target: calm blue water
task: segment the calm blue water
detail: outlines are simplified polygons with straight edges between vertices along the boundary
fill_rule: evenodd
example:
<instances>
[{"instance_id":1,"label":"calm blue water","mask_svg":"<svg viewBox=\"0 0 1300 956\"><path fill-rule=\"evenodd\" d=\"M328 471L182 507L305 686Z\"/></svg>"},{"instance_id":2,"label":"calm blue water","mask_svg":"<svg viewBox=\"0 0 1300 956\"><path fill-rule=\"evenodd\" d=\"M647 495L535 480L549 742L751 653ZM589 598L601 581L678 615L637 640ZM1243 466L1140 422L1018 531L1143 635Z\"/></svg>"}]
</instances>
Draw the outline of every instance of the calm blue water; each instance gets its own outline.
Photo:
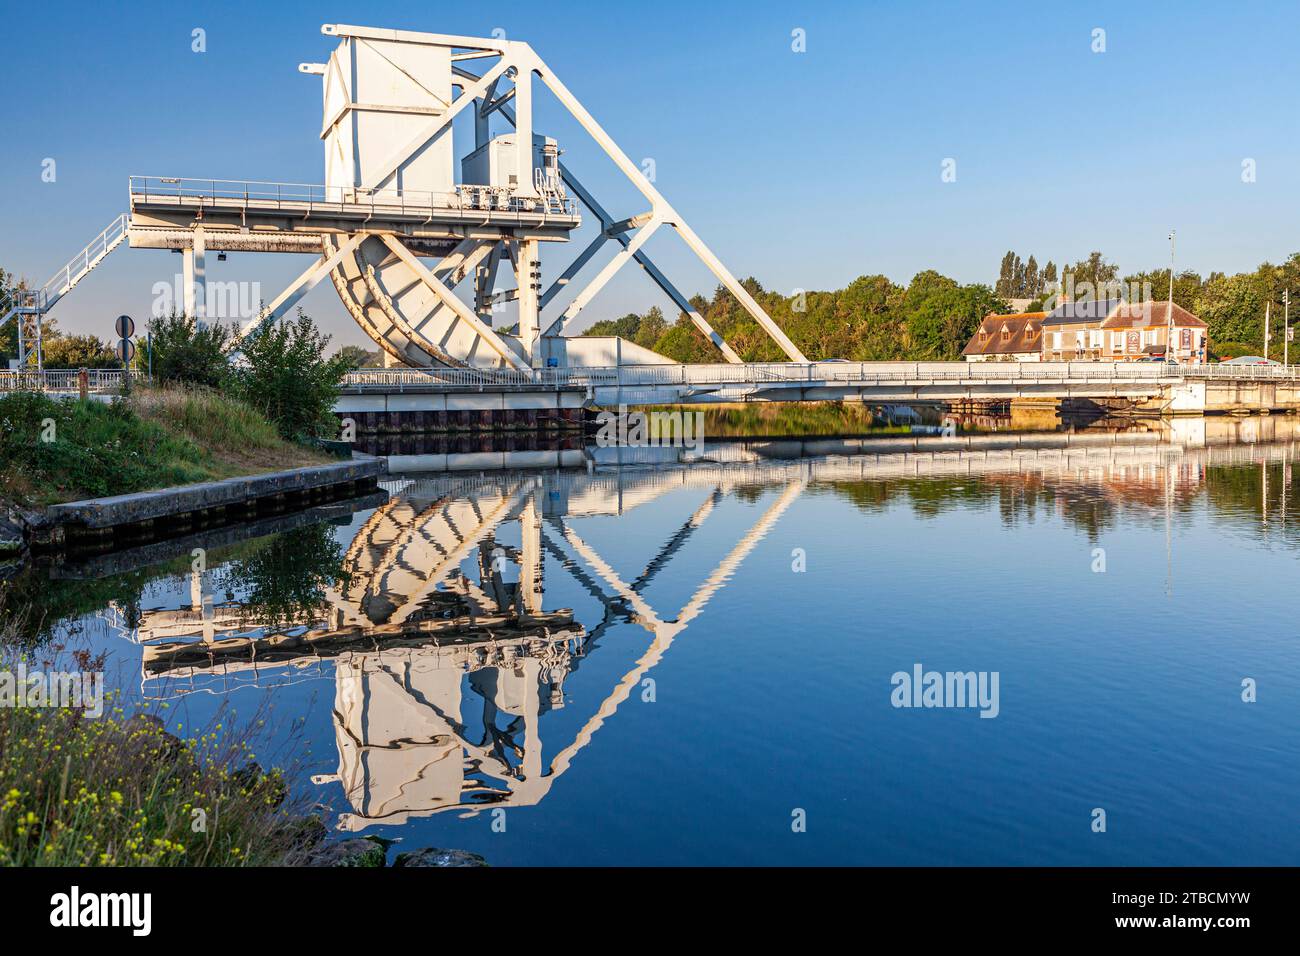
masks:
<instances>
[{"instance_id":1,"label":"calm blue water","mask_svg":"<svg viewBox=\"0 0 1300 956\"><path fill-rule=\"evenodd\" d=\"M339 833L382 834L411 849L432 845L472 849L496 864L1296 864L1300 855L1300 625L1297 616L1300 522L1290 470L1298 448L1288 434L1281 441L1195 445L1143 435L1091 445L877 453L866 443L830 457L793 457L779 444L709 447L710 461L635 467L433 475L389 482L390 503L273 536L212 548L197 592L188 555L79 583L65 576L102 573L106 565L30 573L25 583L55 616L75 612L53 632L109 652L111 672L130 694L166 702L171 723L198 727L227 705L246 716L261 712L305 762L295 785L341 816ZM204 593L211 595L213 636L336 633L332 644L259 652L259 659L141 668L149 645L196 638ZM998 673L998 716L983 720L973 708L894 708L891 675L923 669ZM1257 682L1257 702L1242 701L1244 678ZM1094 808L1105 809L1106 833L1092 832Z\"/></svg>"}]
</instances>

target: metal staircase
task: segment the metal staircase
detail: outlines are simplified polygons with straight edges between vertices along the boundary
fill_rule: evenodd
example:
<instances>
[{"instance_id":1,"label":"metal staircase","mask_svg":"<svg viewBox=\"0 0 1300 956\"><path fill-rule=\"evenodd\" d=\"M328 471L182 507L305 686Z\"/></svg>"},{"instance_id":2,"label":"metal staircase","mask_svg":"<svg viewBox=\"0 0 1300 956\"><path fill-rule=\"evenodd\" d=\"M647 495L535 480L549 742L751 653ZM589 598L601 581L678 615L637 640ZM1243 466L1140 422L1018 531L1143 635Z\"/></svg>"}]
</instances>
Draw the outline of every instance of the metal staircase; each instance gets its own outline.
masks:
<instances>
[{"instance_id":1,"label":"metal staircase","mask_svg":"<svg viewBox=\"0 0 1300 956\"><path fill-rule=\"evenodd\" d=\"M45 316L61 298L69 292L128 237L129 214L122 214L38 289L14 289L9 309L0 324L17 315L18 323L18 356L20 369L34 365L39 371L43 366L42 327Z\"/></svg>"}]
</instances>

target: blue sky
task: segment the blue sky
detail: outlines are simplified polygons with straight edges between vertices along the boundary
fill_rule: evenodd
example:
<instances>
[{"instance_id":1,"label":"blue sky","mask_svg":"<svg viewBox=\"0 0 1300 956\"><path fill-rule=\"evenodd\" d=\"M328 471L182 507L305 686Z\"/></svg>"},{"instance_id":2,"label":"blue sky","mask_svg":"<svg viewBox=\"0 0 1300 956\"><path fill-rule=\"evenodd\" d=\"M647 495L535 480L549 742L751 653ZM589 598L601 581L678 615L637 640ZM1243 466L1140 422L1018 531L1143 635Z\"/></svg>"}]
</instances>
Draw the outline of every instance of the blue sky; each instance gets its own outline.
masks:
<instances>
[{"instance_id":1,"label":"blue sky","mask_svg":"<svg viewBox=\"0 0 1300 956\"><path fill-rule=\"evenodd\" d=\"M326 60L333 45L318 29L330 21L484 36L496 28L531 44L635 161L654 158L659 188L735 273L780 290L838 288L860 274L883 273L900 282L931 267L965 282L992 282L1007 248L1062 263L1099 248L1126 271L1167 263L1169 230L1177 228L1179 268L1238 271L1300 251L1289 211L1300 205L1300 138L1291 109L1300 69L1292 55L1293 4L1123 4L795 3L567 3L460 5L416 3L229 4L186 8L173 3L8 5L5 134L0 156L0 265L40 283L125 208L128 174L322 182L320 78L297 74L298 62ZM169 253L121 249L53 312L62 329L108 336L116 314L149 315L155 281L170 281L181 260ZM566 161L621 216L643 208L597 148L544 96L536 127L560 138ZM208 266L211 279L259 281L268 300L307 264L302 257L241 254ZM667 302L638 272L629 269L583 313L583 323ZM711 291L714 281L672 234L660 234L648 248L687 293ZM339 343L363 341L326 282L303 301ZM543 262L544 280L561 272L577 249L553 251ZM193 28L207 30L207 53L191 52ZM57 160L57 181L41 182L43 159ZM957 182L940 181L945 158L956 159ZM1255 160L1257 182L1242 183L1242 160ZM790 49L794 29L806 30L806 53ZM1106 52L1091 51L1095 28L1105 29Z\"/></svg>"}]
</instances>

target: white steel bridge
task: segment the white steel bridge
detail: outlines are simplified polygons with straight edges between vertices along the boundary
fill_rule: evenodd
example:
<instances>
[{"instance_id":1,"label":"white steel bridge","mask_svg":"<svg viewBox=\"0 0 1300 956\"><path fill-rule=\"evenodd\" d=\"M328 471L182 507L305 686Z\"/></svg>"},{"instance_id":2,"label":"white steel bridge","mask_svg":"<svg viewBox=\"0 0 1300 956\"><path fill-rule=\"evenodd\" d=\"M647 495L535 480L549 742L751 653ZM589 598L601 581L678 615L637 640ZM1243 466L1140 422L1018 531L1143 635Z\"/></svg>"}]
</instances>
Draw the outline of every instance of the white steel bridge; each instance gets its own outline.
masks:
<instances>
[{"instance_id":1,"label":"white steel bridge","mask_svg":"<svg viewBox=\"0 0 1300 956\"><path fill-rule=\"evenodd\" d=\"M349 315L379 348L388 369L350 375L339 412L421 409L437 394L492 394L496 402L526 409L540 394L562 392L572 401L618 404L843 400L917 401L1116 398L1149 403L1170 412L1296 408L1295 373L1271 368L1189 369L1142 363L898 363L810 362L535 51L522 41L327 24L320 31L336 44L325 63L300 63L298 70L322 82L324 184L145 176L128 177L128 208L41 287L16 291L6 316L18 315L20 372L0 379L0 390L45 385L22 376L42 369L41 320L120 245L182 253L184 311L199 320L222 319L209 309L207 252L307 253L313 261L242 330L252 336L288 313L305 294L328 277ZM617 273L634 262L717 350L718 364L683 366L622 338L571 334L575 320ZM746 365L647 253L646 242L659 230L674 231L789 361ZM561 158L560 143L538 131L544 92L587 135L641 197L629 216L611 213ZM543 283L541 250L563 248L585 216L600 227L586 246ZM472 118L472 149L457 149L452 121ZM583 286L578 280L608 245L615 251ZM498 274L513 273L513 285L498 289ZM112 388L102 372L90 391Z\"/></svg>"}]
</instances>

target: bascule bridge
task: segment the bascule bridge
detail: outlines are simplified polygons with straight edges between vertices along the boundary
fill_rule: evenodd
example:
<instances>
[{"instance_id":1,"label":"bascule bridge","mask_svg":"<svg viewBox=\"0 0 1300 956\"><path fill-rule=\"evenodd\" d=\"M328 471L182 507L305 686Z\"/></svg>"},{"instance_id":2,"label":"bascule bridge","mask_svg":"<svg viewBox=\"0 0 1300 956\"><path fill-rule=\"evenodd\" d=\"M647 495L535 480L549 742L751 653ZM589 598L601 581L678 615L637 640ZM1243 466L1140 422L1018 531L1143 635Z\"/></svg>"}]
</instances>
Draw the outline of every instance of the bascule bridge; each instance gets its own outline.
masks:
<instances>
[{"instance_id":1,"label":"bascule bridge","mask_svg":"<svg viewBox=\"0 0 1300 956\"><path fill-rule=\"evenodd\" d=\"M363 369L347 377L335 411L343 417L466 413L485 418L540 411L575 418L583 405L758 401L983 402L1089 400L1169 415L1300 409L1300 376L1294 369L1101 362L978 363L809 361L529 44L513 40L327 24L321 30L335 45L325 62L302 62L297 69L322 83L322 184L130 176L127 210L39 288L18 290L4 318L19 318L19 369L0 373L0 388L75 389L75 381L41 374L43 318L119 246L181 252L185 313L207 320L209 253L307 253L311 263L241 330L253 336L290 312L304 295L328 278L350 316L383 353L386 369ZM621 338L575 335L577 318L618 272L634 262L717 350L713 364L682 365ZM784 353L782 363L746 364L647 253L646 242L661 230L674 231ZM593 142L640 197L633 208L611 213L561 157ZM534 121L544 100L569 114L588 142L558 142ZM585 216L599 228L576 254L565 252ZM91 390L110 391L120 384L120 373L100 373ZM596 269L594 258L611 243L615 253Z\"/></svg>"}]
</instances>

